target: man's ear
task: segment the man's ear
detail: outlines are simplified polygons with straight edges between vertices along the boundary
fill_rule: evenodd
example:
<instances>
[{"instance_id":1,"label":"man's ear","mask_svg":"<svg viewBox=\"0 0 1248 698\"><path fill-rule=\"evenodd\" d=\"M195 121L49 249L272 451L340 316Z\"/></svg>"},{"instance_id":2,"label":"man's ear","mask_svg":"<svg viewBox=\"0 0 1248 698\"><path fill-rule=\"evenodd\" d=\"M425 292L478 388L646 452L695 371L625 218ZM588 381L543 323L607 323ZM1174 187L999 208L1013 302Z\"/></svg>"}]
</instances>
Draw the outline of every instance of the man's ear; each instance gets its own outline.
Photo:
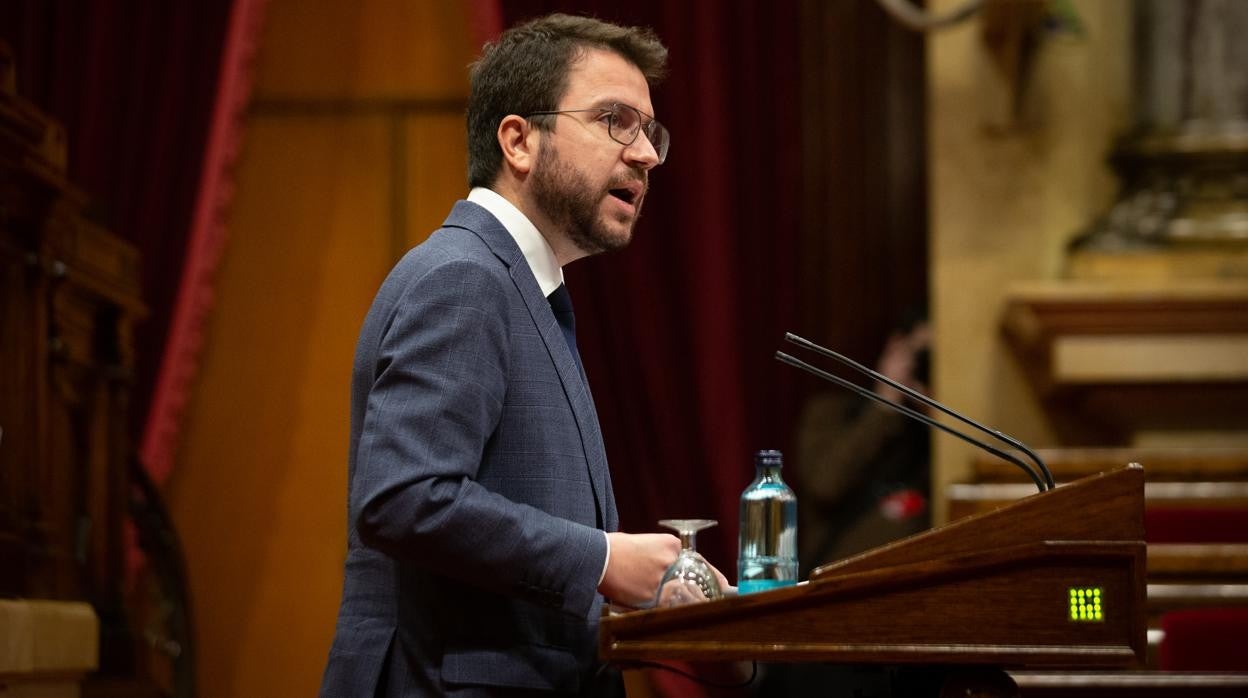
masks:
<instances>
[{"instance_id":1,"label":"man's ear","mask_svg":"<svg viewBox=\"0 0 1248 698\"><path fill-rule=\"evenodd\" d=\"M519 176L527 175L532 169L536 161L540 137L539 130L532 127L526 119L517 115L508 115L500 123L496 134L505 163Z\"/></svg>"}]
</instances>

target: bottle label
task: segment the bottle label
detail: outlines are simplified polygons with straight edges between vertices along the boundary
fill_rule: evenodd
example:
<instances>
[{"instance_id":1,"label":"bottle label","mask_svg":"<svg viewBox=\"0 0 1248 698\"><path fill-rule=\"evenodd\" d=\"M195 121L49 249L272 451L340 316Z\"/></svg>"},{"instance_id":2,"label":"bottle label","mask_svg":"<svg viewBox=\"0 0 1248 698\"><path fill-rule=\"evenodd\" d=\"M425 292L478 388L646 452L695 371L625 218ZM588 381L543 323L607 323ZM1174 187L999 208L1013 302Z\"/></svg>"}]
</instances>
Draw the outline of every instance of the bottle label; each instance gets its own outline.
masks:
<instances>
[{"instance_id":1,"label":"bottle label","mask_svg":"<svg viewBox=\"0 0 1248 698\"><path fill-rule=\"evenodd\" d=\"M796 584L796 580L759 579L761 580L750 580L738 582L738 593L742 594L755 593L788 586L792 586Z\"/></svg>"}]
</instances>

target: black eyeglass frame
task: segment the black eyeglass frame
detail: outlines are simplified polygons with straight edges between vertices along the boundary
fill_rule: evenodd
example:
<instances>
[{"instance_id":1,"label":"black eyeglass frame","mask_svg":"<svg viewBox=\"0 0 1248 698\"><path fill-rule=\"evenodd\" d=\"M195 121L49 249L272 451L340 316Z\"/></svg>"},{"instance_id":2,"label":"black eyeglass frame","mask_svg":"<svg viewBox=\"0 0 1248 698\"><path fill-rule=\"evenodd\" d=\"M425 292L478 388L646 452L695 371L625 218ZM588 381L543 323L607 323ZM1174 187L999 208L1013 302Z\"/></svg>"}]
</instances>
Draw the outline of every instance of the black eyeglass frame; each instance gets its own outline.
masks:
<instances>
[{"instance_id":1,"label":"black eyeglass frame","mask_svg":"<svg viewBox=\"0 0 1248 698\"><path fill-rule=\"evenodd\" d=\"M670 131L650 115L630 105L616 102L600 107L581 109L543 111L531 112L523 117L527 119L537 116L595 112L613 114L612 119L608 123L608 136L614 141L625 146L631 146L643 130L658 156L658 164L664 164L670 145ZM616 135L616 115L620 109L628 109L637 114L638 125L629 138L625 139ZM655 137L660 133L664 136L661 140Z\"/></svg>"}]
</instances>

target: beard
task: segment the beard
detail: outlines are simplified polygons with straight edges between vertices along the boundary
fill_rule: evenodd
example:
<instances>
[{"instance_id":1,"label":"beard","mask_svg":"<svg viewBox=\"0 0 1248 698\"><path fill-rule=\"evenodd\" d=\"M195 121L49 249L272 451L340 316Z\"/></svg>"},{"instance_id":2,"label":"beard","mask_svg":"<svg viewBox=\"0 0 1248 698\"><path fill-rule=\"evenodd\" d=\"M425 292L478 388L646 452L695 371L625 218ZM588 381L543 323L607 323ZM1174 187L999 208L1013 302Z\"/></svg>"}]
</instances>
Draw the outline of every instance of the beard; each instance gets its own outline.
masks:
<instances>
[{"instance_id":1,"label":"beard","mask_svg":"<svg viewBox=\"0 0 1248 698\"><path fill-rule=\"evenodd\" d=\"M590 177L572 164L561 159L555 146L547 139L540 146L532 184L535 203L554 225L564 230L573 244L587 255L622 249L631 241L633 227L640 214L647 183L646 173L613 177L603 185L595 188ZM612 225L598 209L610 190L638 180L643 184L642 192L633 203L636 210L630 220Z\"/></svg>"}]
</instances>

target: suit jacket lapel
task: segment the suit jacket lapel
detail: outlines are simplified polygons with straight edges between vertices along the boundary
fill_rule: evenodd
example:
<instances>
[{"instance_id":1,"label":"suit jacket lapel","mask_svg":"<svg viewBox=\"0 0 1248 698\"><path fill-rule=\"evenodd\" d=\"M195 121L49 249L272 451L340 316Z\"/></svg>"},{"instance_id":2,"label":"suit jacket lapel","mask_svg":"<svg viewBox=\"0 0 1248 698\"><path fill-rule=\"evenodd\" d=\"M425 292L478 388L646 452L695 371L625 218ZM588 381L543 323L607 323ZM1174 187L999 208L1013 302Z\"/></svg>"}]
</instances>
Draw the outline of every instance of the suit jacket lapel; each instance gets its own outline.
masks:
<instances>
[{"instance_id":1,"label":"suit jacket lapel","mask_svg":"<svg viewBox=\"0 0 1248 698\"><path fill-rule=\"evenodd\" d=\"M617 526L609 472L600 427L587 381L572 355L552 311L519 247L501 223L483 208L467 201L458 201L443 226L463 228L476 234L509 269L510 275L554 363L577 423L589 468L592 485L601 522L608 530Z\"/></svg>"}]
</instances>

